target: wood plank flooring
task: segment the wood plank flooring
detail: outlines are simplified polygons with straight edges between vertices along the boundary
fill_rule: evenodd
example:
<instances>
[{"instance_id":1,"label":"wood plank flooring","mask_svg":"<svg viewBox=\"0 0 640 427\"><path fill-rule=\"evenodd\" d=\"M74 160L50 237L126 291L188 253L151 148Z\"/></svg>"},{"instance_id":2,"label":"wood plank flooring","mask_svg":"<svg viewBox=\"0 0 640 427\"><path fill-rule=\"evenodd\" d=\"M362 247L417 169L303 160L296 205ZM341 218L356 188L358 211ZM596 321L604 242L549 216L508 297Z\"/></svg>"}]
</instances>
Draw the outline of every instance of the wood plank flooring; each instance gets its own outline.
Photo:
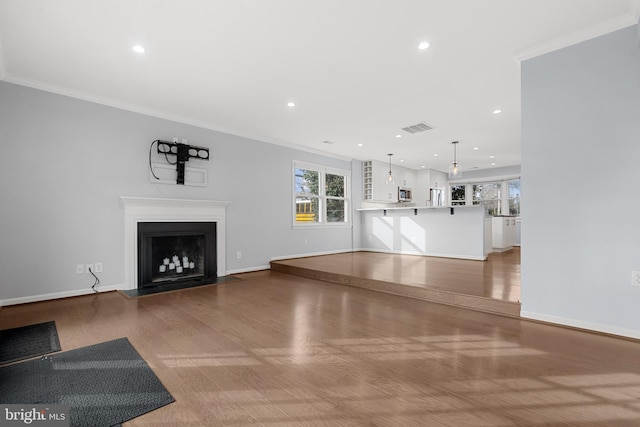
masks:
<instances>
[{"instance_id":1,"label":"wood plank flooring","mask_svg":"<svg viewBox=\"0 0 640 427\"><path fill-rule=\"evenodd\" d=\"M117 292L6 307L0 309L0 329L52 320L56 321L63 351L122 337L128 337L177 401L129 422L125 426L573 426L640 426L640 343L417 300L268 271L238 275L242 280L128 300Z\"/></svg>"},{"instance_id":2,"label":"wood plank flooring","mask_svg":"<svg viewBox=\"0 0 640 427\"><path fill-rule=\"evenodd\" d=\"M357 252L271 261L272 270L330 282L358 287L482 311L516 317L520 317L520 247L506 252L490 254L486 261L482 261L369 252Z\"/></svg>"}]
</instances>

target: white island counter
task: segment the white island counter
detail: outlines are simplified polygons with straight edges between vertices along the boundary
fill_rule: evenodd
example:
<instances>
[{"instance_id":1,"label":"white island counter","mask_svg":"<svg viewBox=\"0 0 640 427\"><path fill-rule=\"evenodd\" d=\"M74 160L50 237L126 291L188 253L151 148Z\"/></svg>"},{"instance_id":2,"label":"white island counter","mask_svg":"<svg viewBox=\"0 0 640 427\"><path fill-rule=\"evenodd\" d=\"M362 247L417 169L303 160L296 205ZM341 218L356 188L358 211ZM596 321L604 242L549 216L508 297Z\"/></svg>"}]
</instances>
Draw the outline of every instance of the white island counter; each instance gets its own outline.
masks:
<instances>
[{"instance_id":1,"label":"white island counter","mask_svg":"<svg viewBox=\"0 0 640 427\"><path fill-rule=\"evenodd\" d=\"M432 207L397 206L399 207L382 207L355 209L361 215L361 249L371 251L480 260L485 260L487 256L485 241L486 236L485 213L484 208L479 206Z\"/></svg>"}]
</instances>

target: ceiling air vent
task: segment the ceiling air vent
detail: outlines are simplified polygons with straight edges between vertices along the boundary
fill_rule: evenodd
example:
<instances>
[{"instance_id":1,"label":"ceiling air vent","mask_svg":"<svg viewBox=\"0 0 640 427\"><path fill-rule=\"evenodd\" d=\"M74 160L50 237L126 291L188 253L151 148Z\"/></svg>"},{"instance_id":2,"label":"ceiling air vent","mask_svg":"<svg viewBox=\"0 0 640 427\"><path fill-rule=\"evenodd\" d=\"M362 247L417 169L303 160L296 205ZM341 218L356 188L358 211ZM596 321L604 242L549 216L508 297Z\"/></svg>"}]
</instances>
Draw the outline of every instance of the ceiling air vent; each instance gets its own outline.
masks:
<instances>
[{"instance_id":1,"label":"ceiling air vent","mask_svg":"<svg viewBox=\"0 0 640 427\"><path fill-rule=\"evenodd\" d=\"M413 134L426 131L433 129L433 127L425 123L426 122L422 122L417 124L402 128L402 130L403 130L409 133Z\"/></svg>"}]
</instances>

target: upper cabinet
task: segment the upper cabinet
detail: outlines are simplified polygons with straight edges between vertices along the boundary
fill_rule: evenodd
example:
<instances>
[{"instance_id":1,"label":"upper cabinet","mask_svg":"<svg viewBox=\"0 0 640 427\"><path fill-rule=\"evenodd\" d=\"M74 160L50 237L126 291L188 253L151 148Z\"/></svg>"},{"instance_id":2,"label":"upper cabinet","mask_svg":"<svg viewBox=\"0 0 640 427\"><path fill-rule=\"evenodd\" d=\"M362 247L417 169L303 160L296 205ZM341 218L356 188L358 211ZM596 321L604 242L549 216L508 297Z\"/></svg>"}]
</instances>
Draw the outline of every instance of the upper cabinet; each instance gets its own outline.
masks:
<instances>
[{"instance_id":1,"label":"upper cabinet","mask_svg":"<svg viewBox=\"0 0 640 427\"><path fill-rule=\"evenodd\" d=\"M386 177L389 169L389 165L378 161L363 161L363 197L365 201L388 203L394 203L398 201L398 186L395 180L395 171L394 174L394 183L390 184L386 183Z\"/></svg>"},{"instance_id":2,"label":"upper cabinet","mask_svg":"<svg viewBox=\"0 0 640 427\"><path fill-rule=\"evenodd\" d=\"M418 171L394 165L390 165L394 180L392 184L385 182L389 171L389 164L379 161L371 160L362 162L363 170L363 199L366 201L384 203L394 203L398 202L398 187L406 187L411 189L413 194L413 198L412 202L421 206L425 206L429 187L430 189L429 175L422 173L425 171Z\"/></svg>"}]
</instances>

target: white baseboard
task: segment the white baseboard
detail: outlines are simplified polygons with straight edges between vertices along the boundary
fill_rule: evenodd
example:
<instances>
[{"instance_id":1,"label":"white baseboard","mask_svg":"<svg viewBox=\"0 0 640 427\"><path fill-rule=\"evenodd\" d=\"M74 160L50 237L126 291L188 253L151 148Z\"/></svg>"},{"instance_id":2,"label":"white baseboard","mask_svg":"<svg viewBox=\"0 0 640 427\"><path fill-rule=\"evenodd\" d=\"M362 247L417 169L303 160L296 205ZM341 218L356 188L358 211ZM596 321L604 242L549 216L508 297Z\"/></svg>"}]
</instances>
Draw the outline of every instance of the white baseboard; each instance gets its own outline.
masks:
<instances>
[{"instance_id":1,"label":"white baseboard","mask_svg":"<svg viewBox=\"0 0 640 427\"><path fill-rule=\"evenodd\" d=\"M415 255L431 257L453 258L457 259L478 260L483 261L487 259L487 255L478 256L454 254L433 253L429 253L414 251L407 251L387 250L371 248L361 248L353 251L364 251L382 253L386 253L404 255Z\"/></svg>"},{"instance_id":2,"label":"white baseboard","mask_svg":"<svg viewBox=\"0 0 640 427\"><path fill-rule=\"evenodd\" d=\"M292 254L288 255L271 257L270 260L273 261L289 259L307 257L317 256L328 255L343 253L350 253L356 251L355 249L343 249L345 250L326 251L310 253L298 254Z\"/></svg>"},{"instance_id":3,"label":"white baseboard","mask_svg":"<svg viewBox=\"0 0 640 427\"><path fill-rule=\"evenodd\" d=\"M230 275L244 273L259 271L268 270L270 269L270 265L265 265L261 266L258 266L239 269L229 270L226 271L227 275Z\"/></svg>"},{"instance_id":4,"label":"white baseboard","mask_svg":"<svg viewBox=\"0 0 640 427\"><path fill-rule=\"evenodd\" d=\"M640 339L640 330L622 328L610 325L596 323L546 314L527 311L521 311L521 317L523 318L545 322L582 329L609 334L636 339Z\"/></svg>"},{"instance_id":5,"label":"white baseboard","mask_svg":"<svg viewBox=\"0 0 640 427\"><path fill-rule=\"evenodd\" d=\"M15 298L0 300L0 307L21 304L65 298L91 294L96 293L91 289L84 288L82 289L53 293L37 295ZM126 288L124 284L117 284L119 285L99 286L95 289L99 292L107 292Z\"/></svg>"}]
</instances>

